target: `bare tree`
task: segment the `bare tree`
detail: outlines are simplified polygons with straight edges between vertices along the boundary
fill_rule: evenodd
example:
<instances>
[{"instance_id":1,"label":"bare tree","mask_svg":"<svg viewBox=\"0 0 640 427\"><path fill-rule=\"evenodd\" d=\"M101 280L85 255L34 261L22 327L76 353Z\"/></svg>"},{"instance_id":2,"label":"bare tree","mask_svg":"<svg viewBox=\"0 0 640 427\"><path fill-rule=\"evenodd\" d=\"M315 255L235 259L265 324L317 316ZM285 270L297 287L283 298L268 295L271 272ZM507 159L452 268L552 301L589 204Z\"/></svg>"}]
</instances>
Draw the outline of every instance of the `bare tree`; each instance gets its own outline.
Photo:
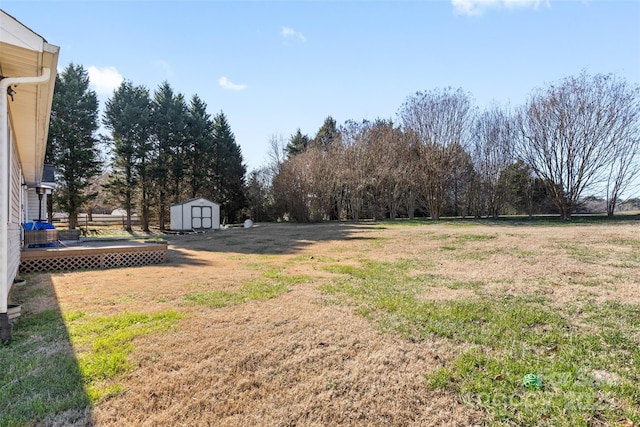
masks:
<instances>
[{"instance_id":1,"label":"bare tree","mask_svg":"<svg viewBox=\"0 0 640 427\"><path fill-rule=\"evenodd\" d=\"M306 152L292 157L281 164L278 173L273 179L273 189L276 201L282 216L287 219L298 222L311 222L310 197L315 197L311 190L311 177L309 173L309 157Z\"/></svg>"},{"instance_id":2,"label":"bare tree","mask_svg":"<svg viewBox=\"0 0 640 427\"><path fill-rule=\"evenodd\" d=\"M100 175L93 179L90 185L88 186L87 191L96 194L95 198L88 201L84 207L86 211L88 221L93 221L93 214L97 211L104 213L103 211L109 211L109 212L118 207L116 202L113 197L104 187L109 181L109 172L105 171Z\"/></svg>"},{"instance_id":3,"label":"bare tree","mask_svg":"<svg viewBox=\"0 0 640 427\"><path fill-rule=\"evenodd\" d=\"M606 183L605 187L607 207L607 216L612 217L621 195L628 187L631 182L640 174L640 86L631 87L624 82L619 82L615 87L617 101L617 122L612 137L615 146L612 160L606 173Z\"/></svg>"},{"instance_id":4,"label":"bare tree","mask_svg":"<svg viewBox=\"0 0 640 427\"><path fill-rule=\"evenodd\" d=\"M357 191L351 191L353 195L363 199L353 206L359 206L369 214L375 220L384 219L389 208L388 202L389 190L394 186L395 172L398 166L394 161L396 156L394 140L393 122L379 119L373 122L365 120L360 123L350 122L353 138L349 152L351 156L350 168L353 170L351 184Z\"/></svg>"},{"instance_id":5,"label":"bare tree","mask_svg":"<svg viewBox=\"0 0 640 427\"><path fill-rule=\"evenodd\" d=\"M477 180L476 174L470 154L460 144L453 144L449 150L449 182L446 188L445 199L445 207L448 208L447 213L454 216L467 216L472 210L473 205L472 200L472 193Z\"/></svg>"},{"instance_id":6,"label":"bare tree","mask_svg":"<svg viewBox=\"0 0 640 427\"><path fill-rule=\"evenodd\" d=\"M497 106L493 106L477 116L472 128L473 152L473 160L478 179L475 189L478 193L475 198L484 206L476 206L481 210L477 214L486 209L487 213L495 218L500 214L505 191L504 180L501 180L501 176L514 161L513 144L513 127L507 114Z\"/></svg>"},{"instance_id":7,"label":"bare tree","mask_svg":"<svg viewBox=\"0 0 640 427\"><path fill-rule=\"evenodd\" d=\"M267 154L267 163L266 168L272 179L277 174L281 166L284 162L286 158L286 146L284 138L282 135L273 134L270 139L269 144L269 150Z\"/></svg>"},{"instance_id":8,"label":"bare tree","mask_svg":"<svg viewBox=\"0 0 640 427\"><path fill-rule=\"evenodd\" d=\"M452 178L453 154L460 147L465 148L467 144L469 127L472 115L472 110L470 96L461 89L454 90L450 88L444 90L435 90L428 92L418 92L404 103L399 113L405 132L411 136L419 154L419 164L420 172L416 178L419 183L419 189L432 219L439 219L445 199L447 190Z\"/></svg>"},{"instance_id":9,"label":"bare tree","mask_svg":"<svg viewBox=\"0 0 640 427\"><path fill-rule=\"evenodd\" d=\"M639 155L640 155L640 135L637 130L635 136L621 141L616 147L616 154L611 163L606 184L606 192L607 214L610 217L614 216L614 212L622 193L627 189L629 185L640 173Z\"/></svg>"},{"instance_id":10,"label":"bare tree","mask_svg":"<svg viewBox=\"0 0 640 427\"><path fill-rule=\"evenodd\" d=\"M316 147L312 147L309 154L314 164L311 171L314 177L314 190L317 196L314 202L314 209L319 210L315 215L324 219L330 219L337 220L341 218L342 214L342 196L341 173L343 166L343 152L340 137L331 146L324 148Z\"/></svg>"},{"instance_id":11,"label":"bare tree","mask_svg":"<svg viewBox=\"0 0 640 427\"><path fill-rule=\"evenodd\" d=\"M627 113L630 107L626 91L627 85L611 75L589 75L584 72L577 76L570 77L535 92L526 106L518 114L518 154L547 185L552 197L560 212L563 219L570 219L581 195L585 189L598 183L604 171L614 160L620 144L619 136L624 134Z\"/></svg>"},{"instance_id":12,"label":"bare tree","mask_svg":"<svg viewBox=\"0 0 640 427\"><path fill-rule=\"evenodd\" d=\"M360 220L364 207L364 200L367 183L366 170L366 153L365 146L362 142L365 133L362 125L353 121L349 121L341 128L342 138L342 143L344 148L343 155L343 163L346 167L344 168L341 176L341 180L343 187L345 207L347 213L347 217L354 220Z\"/></svg>"},{"instance_id":13,"label":"bare tree","mask_svg":"<svg viewBox=\"0 0 640 427\"><path fill-rule=\"evenodd\" d=\"M388 142L385 159L386 171L386 183L385 187L387 208L389 213L389 218L394 219L398 217L401 206L403 202L406 198L405 194L410 188L412 177L411 162L411 155L409 141L401 128L391 125L387 130L385 134Z\"/></svg>"}]
</instances>

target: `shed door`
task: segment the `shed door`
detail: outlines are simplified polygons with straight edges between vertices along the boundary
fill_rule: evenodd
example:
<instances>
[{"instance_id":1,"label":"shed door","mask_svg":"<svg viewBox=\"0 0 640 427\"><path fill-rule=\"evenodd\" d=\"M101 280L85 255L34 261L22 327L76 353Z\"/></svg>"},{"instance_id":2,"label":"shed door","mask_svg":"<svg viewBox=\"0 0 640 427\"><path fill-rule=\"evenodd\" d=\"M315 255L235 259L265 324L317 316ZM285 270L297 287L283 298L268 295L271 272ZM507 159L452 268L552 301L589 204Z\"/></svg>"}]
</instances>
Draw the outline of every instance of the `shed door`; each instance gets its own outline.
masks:
<instances>
[{"instance_id":1,"label":"shed door","mask_svg":"<svg viewBox=\"0 0 640 427\"><path fill-rule=\"evenodd\" d=\"M191 224L192 229L212 229L212 206L192 206L191 217Z\"/></svg>"}]
</instances>

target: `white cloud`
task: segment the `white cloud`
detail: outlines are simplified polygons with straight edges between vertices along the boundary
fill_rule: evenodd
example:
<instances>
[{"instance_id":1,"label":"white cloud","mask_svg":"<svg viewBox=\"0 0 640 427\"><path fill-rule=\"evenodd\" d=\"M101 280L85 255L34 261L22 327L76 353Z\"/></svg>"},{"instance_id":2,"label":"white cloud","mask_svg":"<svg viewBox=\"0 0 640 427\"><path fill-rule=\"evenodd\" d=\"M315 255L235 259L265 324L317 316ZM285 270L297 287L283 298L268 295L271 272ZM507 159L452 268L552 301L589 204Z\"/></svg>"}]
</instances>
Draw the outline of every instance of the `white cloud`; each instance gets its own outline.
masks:
<instances>
[{"instance_id":1,"label":"white cloud","mask_svg":"<svg viewBox=\"0 0 640 427\"><path fill-rule=\"evenodd\" d=\"M541 4L545 4L548 7L550 7L550 0L451 0L455 13L459 14L463 14L471 16L481 15L486 9L495 8L500 8L504 7L509 9L522 8L532 8L537 9Z\"/></svg>"},{"instance_id":2,"label":"white cloud","mask_svg":"<svg viewBox=\"0 0 640 427\"><path fill-rule=\"evenodd\" d=\"M218 79L219 84L222 88L230 90L235 90L239 91L243 90L248 86L245 84L236 84L228 80L227 77L223 76Z\"/></svg>"},{"instance_id":3,"label":"white cloud","mask_svg":"<svg viewBox=\"0 0 640 427\"><path fill-rule=\"evenodd\" d=\"M114 90L118 88L124 79L115 67L108 67L100 68L93 66L89 66L87 70L89 76L90 84L98 95L111 95Z\"/></svg>"},{"instance_id":4,"label":"white cloud","mask_svg":"<svg viewBox=\"0 0 640 427\"><path fill-rule=\"evenodd\" d=\"M302 42L306 42L307 40L305 36L300 32L296 31L291 28L282 26L281 34L285 39L288 38L296 38L302 41Z\"/></svg>"}]
</instances>

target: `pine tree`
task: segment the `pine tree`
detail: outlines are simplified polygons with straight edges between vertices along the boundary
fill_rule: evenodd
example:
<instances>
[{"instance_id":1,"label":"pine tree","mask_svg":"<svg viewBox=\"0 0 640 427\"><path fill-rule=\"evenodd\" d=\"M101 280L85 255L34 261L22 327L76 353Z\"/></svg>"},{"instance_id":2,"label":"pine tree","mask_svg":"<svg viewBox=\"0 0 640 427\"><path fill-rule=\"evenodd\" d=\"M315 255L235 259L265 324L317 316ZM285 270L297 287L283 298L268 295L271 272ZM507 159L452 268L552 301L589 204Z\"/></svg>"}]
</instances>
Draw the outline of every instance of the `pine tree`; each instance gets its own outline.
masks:
<instances>
[{"instance_id":1,"label":"pine tree","mask_svg":"<svg viewBox=\"0 0 640 427\"><path fill-rule=\"evenodd\" d=\"M291 136L290 140L285 149L289 158L303 152L308 148L310 141L309 136L302 134L300 129L298 128L295 134Z\"/></svg>"},{"instance_id":2,"label":"pine tree","mask_svg":"<svg viewBox=\"0 0 640 427\"><path fill-rule=\"evenodd\" d=\"M142 86L133 86L131 82L125 80L106 103L103 122L110 131L113 144L113 155L112 172L110 182L105 186L120 202L127 213L126 224L126 230L131 231L131 215L136 205L135 201L137 194L141 192L141 216L143 230L149 231L148 167L150 150L151 122L151 103L147 89Z\"/></svg>"},{"instance_id":3,"label":"pine tree","mask_svg":"<svg viewBox=\"0 0 640 427\"><path fill-rule=\"evenodd\" d=\"M340 133L337 127L336 121L330 116L328 116L321 127L313 140L313 144L317 146L326 151L332 144L340 138Z\"/></svg>"},{"instance_id":4,"label":"pine tree","mask_svg":"<svg viewBox=\"0 0 640 427\"><path fill-rule=\"evenodd\" d=\"M214 200L221 204L221 207L227 217L231 220L235 220L241 209L246 206L245 194L244 196L246 167L243 163L242 153L240 148L235 141L235 137L231 130L224 113L220 112L214 119L213 133L215 142L215 159L212 172L214 195Z\"/></svg>"},{"instance_id":5,"label":"pine tree","mask_svg":"<svg viewBox=\"0 0 640 427\"><path fill-rule=\"evenodd\" d=\"M176 95L168 83L164 81L155 92L152 104L153 108L152 116L155 141L155 159L152 169L153 180L158 203L159 226L162 231L166 228L166 219L168 215L168 201L178 202L181 196L181 184L184 177L184 164L186 133L185 129L187 116L184 98L181 94Z\"/></svg>"},{"instance_id":6,"label":"pine tree","mask_svg":"<svg viewBox=\"0 0 640 427\"><path fill-rule=\"evenodd\" d=\"M188 109L187 130L189 143L186 157L185 159L188 176L189 191L191 199L202 195L208 186L209 173L215 160L215 143L213 133L213 123L209 115L206 111L206 103L200 99L197 95L193 95Z\"/></svg>"},{"instance_id":7,"label":"pine tree","mask_svg":"<svg viewBox=\"0 0 640 427\"><path fill-rule=\"evenodd\" d=\"M69 229L75 229L78 223L77 218L80 209L86 201L96 197L96 193L90 193L86 191L91 179L101 172L100 167L97 132L98 126L98 102L96 93L89 89L89 80L87 71L80 65L70 64L56 79L56 85L52 105L48 144L49 156L55 166L58 183L54 196L60 208L69 215Z\"/></svg>"}]
</instances>

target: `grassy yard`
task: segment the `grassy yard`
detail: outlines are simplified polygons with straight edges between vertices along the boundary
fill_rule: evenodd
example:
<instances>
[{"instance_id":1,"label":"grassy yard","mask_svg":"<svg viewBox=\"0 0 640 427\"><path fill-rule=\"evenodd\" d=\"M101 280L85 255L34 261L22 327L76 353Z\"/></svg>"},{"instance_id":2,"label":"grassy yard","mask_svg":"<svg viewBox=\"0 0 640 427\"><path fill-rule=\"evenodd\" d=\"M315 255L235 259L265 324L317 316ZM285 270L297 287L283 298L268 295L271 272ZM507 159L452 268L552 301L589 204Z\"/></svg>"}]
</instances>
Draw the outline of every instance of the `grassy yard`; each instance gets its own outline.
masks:
<instances>
[{"instance_id":1,"label":"grassy yard","mask_svg":"<svg viewBox=\"0 0 640 427\"><path fill-rule=\"evenodd\" d=\"M553 219L401 221L375 223L261 224L249 230L238 228L206 234L169 237L169 262L160 266L28 275L25 284L14 288L11 298L23 306L23 316L16 322L13 342L0 348L0 426L47 425L306 425L416 425L640 426L640 216L631 216L610 221L583 217L569 223ZM535 374L537 381L525 383L527 374Z\"/></svg>"}]
</instances>

